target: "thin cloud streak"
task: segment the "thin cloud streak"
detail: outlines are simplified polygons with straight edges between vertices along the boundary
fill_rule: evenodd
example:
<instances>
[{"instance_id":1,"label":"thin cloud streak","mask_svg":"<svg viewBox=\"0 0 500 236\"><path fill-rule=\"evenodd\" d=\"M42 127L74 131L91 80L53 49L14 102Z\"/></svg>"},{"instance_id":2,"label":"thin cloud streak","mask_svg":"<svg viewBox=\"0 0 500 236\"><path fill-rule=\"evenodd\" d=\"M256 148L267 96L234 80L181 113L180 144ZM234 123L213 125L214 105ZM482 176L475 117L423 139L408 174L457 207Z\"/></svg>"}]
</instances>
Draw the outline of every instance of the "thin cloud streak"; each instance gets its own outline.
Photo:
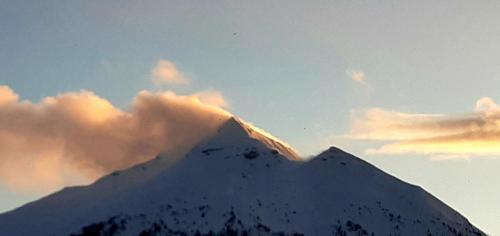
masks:
<instances>
[{"instance_id":1,"label":"thin cloud streak","mask_svg":"<svg viewBox=\"0 0 500 236\"><path fill-rule=\"evenodd\" d=\"M458 115L434 114L412 114L375 108L364 111L352 112L350 132L342 137L351 139L384 141L388 143L380 147L366 150L367 154L377 155L388 154L405 154L409 153L429 155L436 159L442 160L447 159L464 159L474 156L500 156L500 107L491 98L485 97L477 101L474 112Z\"/></svg>"}]
</instances>

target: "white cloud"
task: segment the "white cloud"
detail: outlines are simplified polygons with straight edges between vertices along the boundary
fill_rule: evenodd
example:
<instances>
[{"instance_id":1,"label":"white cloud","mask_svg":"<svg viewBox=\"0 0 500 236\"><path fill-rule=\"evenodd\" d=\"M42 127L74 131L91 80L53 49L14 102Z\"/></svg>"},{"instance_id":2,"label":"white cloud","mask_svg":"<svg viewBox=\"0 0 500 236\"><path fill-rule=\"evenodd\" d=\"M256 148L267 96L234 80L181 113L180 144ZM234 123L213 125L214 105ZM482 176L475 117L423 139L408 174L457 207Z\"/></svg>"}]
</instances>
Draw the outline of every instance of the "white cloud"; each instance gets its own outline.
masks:
<instances>
[{"instance_id":1,"label":"white cloud","mask_svg":"<svg viewBox=\"0 0 500 236\"><path fill-rule=\"evenodd\" d=\"M189 84L190 80L184 73L179 70L173 62L166 60L159 60L156 66L152 69L151 74L152 79L154 83L159 84Z\"/></svg>"},{"instance_id":2,"label":"white cloud","mask_svg":"<svg viewBox=\"0 0 500 236\"><path fill-rule=\"evenodd\" d=\"M476 102L475 111L476 112L483 112L487 113L496 112L500 112L500 106L497 104L496 104L494 100L488 97L483 97Z\"/></svg>"}]
</instances>

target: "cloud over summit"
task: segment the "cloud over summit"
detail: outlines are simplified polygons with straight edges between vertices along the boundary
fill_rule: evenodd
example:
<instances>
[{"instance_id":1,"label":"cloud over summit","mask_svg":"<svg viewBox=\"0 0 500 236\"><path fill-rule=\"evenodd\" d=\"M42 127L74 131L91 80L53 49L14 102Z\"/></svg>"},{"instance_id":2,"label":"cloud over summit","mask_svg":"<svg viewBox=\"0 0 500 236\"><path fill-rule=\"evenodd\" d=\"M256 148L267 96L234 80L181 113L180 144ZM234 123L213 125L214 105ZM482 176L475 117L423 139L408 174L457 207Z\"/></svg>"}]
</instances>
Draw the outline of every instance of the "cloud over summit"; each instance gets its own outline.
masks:
<instances>
[{"instance_id":1,"label":"cloud over summit","mask_svg":"<svg viewBox=\"0 0 500 236\"><path fill-rule=\"evenodd\" d=\"M150 159L163 152L173 155L188 151L192 146L211 135L231 114L221 108L226 103L220 93L213 91L202 95L178 95L172 92L154 93L143 91L138 93L127 110L123 110L114 106L107 100L85 90L65 93L51 97L46 97L36 104L29 101L19 101L18 96L8 86L0 86L0 184L15 190L34 190L49 192L64 185L86 182L116 169L122 169Z\"/></svg>"}]
</instances>

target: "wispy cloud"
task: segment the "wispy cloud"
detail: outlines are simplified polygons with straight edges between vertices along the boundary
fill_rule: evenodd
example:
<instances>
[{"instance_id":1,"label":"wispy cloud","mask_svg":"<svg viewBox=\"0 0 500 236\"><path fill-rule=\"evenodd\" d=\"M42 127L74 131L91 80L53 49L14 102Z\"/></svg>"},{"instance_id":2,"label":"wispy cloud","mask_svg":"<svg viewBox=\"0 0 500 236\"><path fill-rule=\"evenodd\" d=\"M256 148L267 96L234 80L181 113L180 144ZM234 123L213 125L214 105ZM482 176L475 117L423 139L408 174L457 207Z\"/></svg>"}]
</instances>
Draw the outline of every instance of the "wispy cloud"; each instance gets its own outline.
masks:
<instances>
[{"instance_id":1,"label":"wispy cloud","mask_svg":"<svg viewBox=\"0 0 500 236\"><path fill-rule=\"evenodd\" d=\"M128 110L123 110L114 106L107 100L96 95L90 91L69 92L43 99L37 103L19 100L17 94L8 87L0 85L0 184L5 185L14 190L38 191L49 192L66 185L92 180L111 171L124 168L150 159L161 152L178 155L187 151L200 141L214 133L217 129L231 114L222 109L227 103L219 92L211 91L190 95L179 95L172 92L154 93L143 91L137 94Z\"/></svg>"},{"instance_id":2,"label":"wispy cloud","mask_svg":"<svg viewBox=\"0 0 500 236\"><path fill-rule=\"evenodd\" d=\"M166 60L159 60L155 67L151 70L151 77L154 83L159 84L190 84L191 80L182 72L179 70L173 62Z\"/></svg>"},{"instance_id":3,"label":"wispy cloud","mask_svg":"<svg viewBox=\"0 0 500 236\"><path fill-rule=\"evenodd\" d=\"M202 102L205 103L222 108L227 109L229 108L229 104L228 102L223 96L221 92L213 90L208 90L200 92L193 94L193 96L194 96Z\"/></svg>"},{"instance_id":4,"label":"wispy cloud","mask_svg":"<svg viewBox=\"0 0 500 236\"><path fill-rule=\"evenodd\" d=\"M350 69L346 70L346 73L349 77L350 78L355 81L364 84L366 84L366 77L364 72L359 70L355 70Z\"/></svg>"},{"instance_id":5,"label":"wispy cloud","mask_svg":"<svg viewBox=\"0 0 500 236\"><path fill-rule=\"evenodd\" d=\"M461 159L473 156L500 156L500 108L491 98L485 97L477 101L474 111L470 113L454 115L444 114L422 114L406 113L375 108L364 111L353 112L350 132L345 137L353 139L377 140L389 142L381 147L366 150L366 154L399 154L412 153L430 155L437 159Z\"/></svg>"}]
</instances>

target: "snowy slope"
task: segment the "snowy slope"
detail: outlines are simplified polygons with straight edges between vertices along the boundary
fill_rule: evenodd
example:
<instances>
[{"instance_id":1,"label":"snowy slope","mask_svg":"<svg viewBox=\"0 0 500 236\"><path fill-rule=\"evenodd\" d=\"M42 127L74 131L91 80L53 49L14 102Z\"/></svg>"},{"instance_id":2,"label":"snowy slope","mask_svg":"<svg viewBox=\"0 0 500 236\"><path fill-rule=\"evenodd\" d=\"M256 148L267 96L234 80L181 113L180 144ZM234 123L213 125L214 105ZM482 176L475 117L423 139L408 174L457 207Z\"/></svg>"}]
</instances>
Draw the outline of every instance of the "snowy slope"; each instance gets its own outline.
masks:
<instances>
[{"instance_id":1,"label":"snowy slope","mask_svg":"<svg viewBox=\"0 0 500 236\"><path fill-rule=\"evenodd\" d=\"M336 148L331 148L309 161L301 161L296 153L290 146L244 122L234 118L227 121L215 136L200 144L182 159L173 162L171 158L160 156L150 161L125 170L113 173L88 186L68 188L10 212L0 215L0 235L208 235L302 235L485 235L458 213L420 188L403 182L385 173L373 166Z\"/></svg>"}]
</instances>

